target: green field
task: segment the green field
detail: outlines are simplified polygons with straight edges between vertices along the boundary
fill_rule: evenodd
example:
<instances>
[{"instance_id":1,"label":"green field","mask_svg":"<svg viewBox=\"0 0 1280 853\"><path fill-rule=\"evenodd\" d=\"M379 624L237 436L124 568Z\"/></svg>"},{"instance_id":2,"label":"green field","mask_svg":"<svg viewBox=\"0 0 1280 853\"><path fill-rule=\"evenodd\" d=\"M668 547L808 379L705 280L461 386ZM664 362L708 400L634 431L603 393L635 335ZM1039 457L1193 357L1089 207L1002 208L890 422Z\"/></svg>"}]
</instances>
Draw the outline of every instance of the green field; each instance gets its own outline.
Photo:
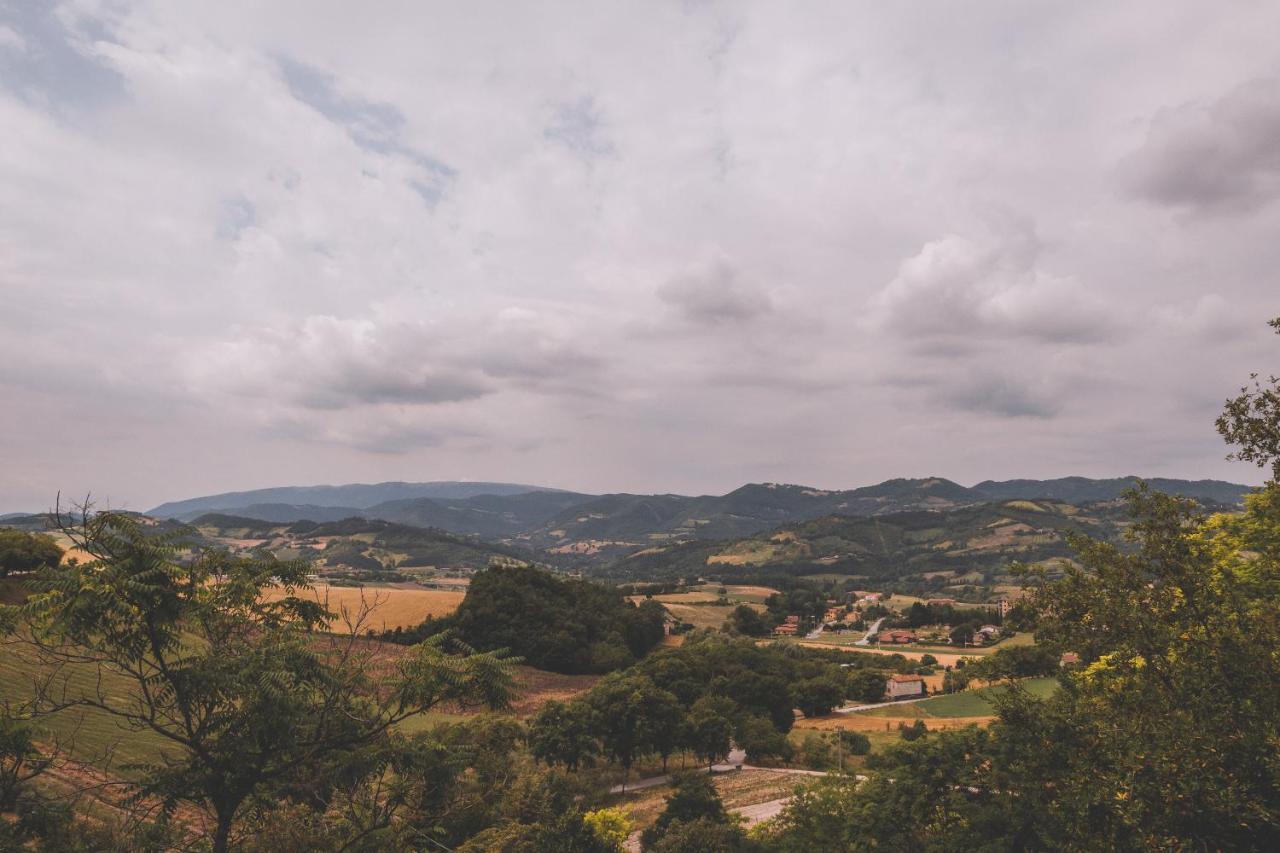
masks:
<instances>
[{"instance_id":1,"label":"green field","mask_svg":"<svg viewBox=\"0 0 1280 853\"><path fill-rule=\"evenodd\" d=\"M99 766L109 766L122 776L134 777L127 765L155 761L166 744L165 739L151 731L130 729L108 714L94 709L68 709L38 720L36 729L45 733L41 740L55 740L79 760ZM32 676L36 671L35 665L8 650L0 658L0 699L18 704L32 696ZM65 683L67 695L87 695L96 685L96 670L86 665L67 668L58 684ZM106 695L116 699L130 695L131 683L126 677L107 673L103 678L101 689Z\"/></svg>"},{"instance_id":2,"label":"green field","mask_svg":"<svg viewBox=\"0 0 1280 853\"><path fill-rule=\"evenodd\" d=\"M895 645L874 645L870 647L904 652L937 653L967 656L981 656L990 654L1002 648L1013 646L1034 645L1034 636L1029 633L1019 633L992 646L978 647L963 647L947 645L934 645L922 643ZM800 643L813 642L838 645L855 646L862 635L858 631L841 636L823 636L820 640L811 641L801 638L795 641Z\"/></svg>"},{"instance_id":3,"label":"green field","mask_svg":"<svg viewBox=\"0 0 1280 853\"><path fill-rule=\"evenodd\" d=\"M989 716L995 714L995 707L988 697L996 695L1009 688L1001 686L944 695L918 702L902 703L890 703L878 708L858 713L864 716L902 718L948 718ZM1046 698L1057 688L1057 679L1047 677L1025 680L1022 685L1033 697Z\"/></svg>"}]
</instances>

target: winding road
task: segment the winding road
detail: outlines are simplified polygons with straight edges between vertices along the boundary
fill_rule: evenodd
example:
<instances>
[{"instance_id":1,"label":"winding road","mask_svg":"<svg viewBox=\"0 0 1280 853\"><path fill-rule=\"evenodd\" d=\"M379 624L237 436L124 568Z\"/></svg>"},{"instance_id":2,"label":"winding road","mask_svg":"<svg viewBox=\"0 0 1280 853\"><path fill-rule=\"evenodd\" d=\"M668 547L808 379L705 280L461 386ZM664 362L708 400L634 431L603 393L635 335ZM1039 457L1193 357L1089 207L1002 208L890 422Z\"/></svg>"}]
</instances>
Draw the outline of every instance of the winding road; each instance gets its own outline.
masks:
<instances>
[{"instance_id":1,"label":"winding road","mask_svg":"<svg viewBox=\"0 0 1280 853\"><path fill-rule=\"evenodd\" d=\"M869 638L877 634L881 625L887 617L881 617L872 624L864 636L864 637L854 643L854 645L862 646L866 646L870 645Z\"/></svg>"}]
</instances>

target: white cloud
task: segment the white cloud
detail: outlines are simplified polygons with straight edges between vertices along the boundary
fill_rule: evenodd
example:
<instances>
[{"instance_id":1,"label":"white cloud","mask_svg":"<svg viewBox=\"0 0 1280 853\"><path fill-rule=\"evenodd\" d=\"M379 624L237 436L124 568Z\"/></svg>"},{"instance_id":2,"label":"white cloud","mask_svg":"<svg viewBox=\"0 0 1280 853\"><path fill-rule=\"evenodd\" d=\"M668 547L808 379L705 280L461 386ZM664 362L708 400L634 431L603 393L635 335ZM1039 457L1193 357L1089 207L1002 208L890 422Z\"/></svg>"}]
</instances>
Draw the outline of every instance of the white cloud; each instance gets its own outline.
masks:
<instances>
[{"instance_id":1,"label":"white cloud","mask_svg":"<svg viewBox=\"0 0 1280 853\"><path fill-rule=\"evenodd\" d=\"M1039 266L1040 246L1032 236L1023 233L1010 235L1001 240L980 241L952 234L927 243L919 252L901 263L896 277L875 297L873 319L883 328L907 340L977 342L993 337L1025 338L1048 343L1087 343L1107 339L1115 328L1102 303L1077 279L1052 274Z\"/></svg>"}]
</instances>

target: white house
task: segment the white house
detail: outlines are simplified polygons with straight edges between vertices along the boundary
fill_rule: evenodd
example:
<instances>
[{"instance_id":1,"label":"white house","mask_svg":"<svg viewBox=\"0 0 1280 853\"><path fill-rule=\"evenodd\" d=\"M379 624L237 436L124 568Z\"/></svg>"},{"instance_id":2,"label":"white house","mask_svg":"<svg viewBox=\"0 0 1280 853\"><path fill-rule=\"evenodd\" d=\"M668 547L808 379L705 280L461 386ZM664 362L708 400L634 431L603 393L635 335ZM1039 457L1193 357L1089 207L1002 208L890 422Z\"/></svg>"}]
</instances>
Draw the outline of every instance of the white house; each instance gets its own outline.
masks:
<instances>
[{"instance_id":1,"label":"white house","mask_svg":"<svg viewBox=\"0 0 1280 853\"><path fill-rule=\"evenodd\" d=\"M918 675L909 675L893 674L886 683L886 692L889 700L921 697L926 694L924 678Z\"/></svg>"}]
</instances>

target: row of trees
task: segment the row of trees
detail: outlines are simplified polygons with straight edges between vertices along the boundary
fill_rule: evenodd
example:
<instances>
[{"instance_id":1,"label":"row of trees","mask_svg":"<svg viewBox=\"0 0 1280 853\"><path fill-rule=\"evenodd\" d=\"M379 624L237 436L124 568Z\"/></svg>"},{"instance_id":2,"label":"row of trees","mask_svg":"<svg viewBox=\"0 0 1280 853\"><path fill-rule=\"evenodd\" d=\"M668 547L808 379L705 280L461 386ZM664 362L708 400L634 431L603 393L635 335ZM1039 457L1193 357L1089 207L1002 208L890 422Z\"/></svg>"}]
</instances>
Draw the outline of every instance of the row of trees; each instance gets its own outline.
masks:
<instances>
[{"instance_id":1,"label":"row of trees","mask_svg":"<svg viewBox=\"0 0 1280 853\"><path fill-rule=\"evenodd\" d=\"M548 702L530 722L529 747L537 759L574 770L603 758L623 768L626 776L639 758L655 756L665 765L672 755L688 751L708 766L725 758L735 742L752 762L792 758L793 748L785 736L794 723L794 708L809 716L826 715L849 698L872 702L884 697L885 675L880 669L844 668L796 646L760 647L750 640L734 639L712 632L696 632L680 648L660 650L627 671L608 676L588 692L568 703Z\"/></svg>"}]
</instances>

